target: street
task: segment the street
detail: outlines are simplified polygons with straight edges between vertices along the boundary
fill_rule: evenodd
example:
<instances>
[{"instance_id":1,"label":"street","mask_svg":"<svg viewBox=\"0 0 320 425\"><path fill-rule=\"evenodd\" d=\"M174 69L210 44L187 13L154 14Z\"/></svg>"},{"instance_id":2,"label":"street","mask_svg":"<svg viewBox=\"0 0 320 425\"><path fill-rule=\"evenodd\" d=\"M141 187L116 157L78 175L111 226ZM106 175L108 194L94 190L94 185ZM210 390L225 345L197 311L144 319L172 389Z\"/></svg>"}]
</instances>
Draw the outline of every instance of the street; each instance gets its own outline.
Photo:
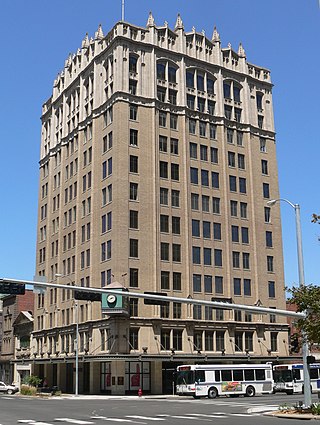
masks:
<instances>
[{"instance_id":1,"label":"street","mask_svg":"<svg viewBox=\"0 0 320 425\"><path fill-rule=\"evenodd\" d=\"M286 394L275 394L277 395L258 396L250 399L242 397L236 398L227 398L223 397L212 400L206 398L193 400L194 398L165 396L161 397L146 396L141 398L135 397L115 397L93 396L38 398L6 395L0 396L0 425L15 425L19 424L48 425L58 424L99 425L108 423L113 424L125 423L130 424L143 424L150 425L156 422L166 425L172 424L179 425L197 422L221 424L233 424L237 425L256 424L258 420L260 425L290 421L290 419L282 419L263 416L263 412L276 410L279 405L292 404L303 399L302 395L287 396ZM313 394L313 401L317 401L317 397Z\"/></svg>"}]
</instances>

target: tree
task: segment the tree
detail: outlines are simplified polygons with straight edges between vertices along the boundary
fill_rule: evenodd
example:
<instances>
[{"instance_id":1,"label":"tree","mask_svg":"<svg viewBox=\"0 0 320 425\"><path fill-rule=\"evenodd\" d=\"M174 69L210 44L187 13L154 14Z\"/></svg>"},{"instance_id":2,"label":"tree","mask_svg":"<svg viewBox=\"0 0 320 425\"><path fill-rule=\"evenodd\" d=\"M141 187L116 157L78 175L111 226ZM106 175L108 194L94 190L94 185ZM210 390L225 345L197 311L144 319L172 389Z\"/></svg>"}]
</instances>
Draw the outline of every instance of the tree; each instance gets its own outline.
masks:
<instances>
[{"instance_id":1,"label":"tree","mask_svg":"<svg viewBox=\"0 0 320 425\"><path fill-rule=\"evenodd\" d=\"M295 323L296 328L300 331L303 329L305 332L308 340L310 344L320 344L320 287L315 285L307 285L296 287L286 289L290 294L289 302L297 307L297 312L306 312L306 318L298 318Z\"/></svg>"},{"instance_id":2,"label":"tree","mask_svg":"<svg viewBox=\"0 0 320 425\"><path fill-rule=\"evenodd\" d=\"M314 213L312 214L312 218L311 222L313 223L317 223L320 224L320 215L318 215Z\"/></svg>"}]
</instances>

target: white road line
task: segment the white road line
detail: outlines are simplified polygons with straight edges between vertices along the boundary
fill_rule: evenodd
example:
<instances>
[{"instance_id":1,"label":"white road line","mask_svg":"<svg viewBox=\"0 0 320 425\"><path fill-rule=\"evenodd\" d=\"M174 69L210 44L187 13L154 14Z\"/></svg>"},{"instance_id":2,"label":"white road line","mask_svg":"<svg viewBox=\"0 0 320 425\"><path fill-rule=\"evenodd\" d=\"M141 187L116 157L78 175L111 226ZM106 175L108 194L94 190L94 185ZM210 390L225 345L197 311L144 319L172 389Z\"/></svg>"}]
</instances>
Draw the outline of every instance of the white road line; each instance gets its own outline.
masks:
<instances>
[{"instance_id":1,"label":"white road line","mask_svg":"<svg viewBox=\"0 0 320 425\"><path fill-rule=\"evenodd\" d=\"M190 414L188 413L187 415L198 417L198 416L203 417L218 418L222 418L223 416L221 415L228 415L225 413L220 413L210 414L206 414L190 413Z\"/></svg>"},{"instance_id":2,"label":"white road line","mask_svg":"<svg viewBox=\"0 0 320 425\"><path fill-rule=\"evenodd\" d=\"M128 419L110 418L108 418L104 416L92 416L91 419L98 419L106 421L123 422L139 424L148 424L145 422L135 421Z\"/></svg>"},{"instance_id":3,"label":"white road line","mask_svg":"<svg viewBox=\"0 0 320 425\"><path fill-rule=\"evenodd\" d=\"M181 414L181 416L177 415L172 415L169 417L173 418L184 419L188 419L195 420L195 417L182 416ZM207 419L201 419L197 417L197 421L205 421L212 422L211 420Z\"/></svg>"},{"instance_id":4,"label":"white road line","mask_svg":"<svg viewBox=\"0 0 320 425\"><path fill-rule=\"evenodd\" d=\"M153 417L142 416L134 415L133 415L127 415L125 416L129 418L138 419L156 421L163 421L166 420L158 417L157 418Z\"/></svg>"},{"instance_id":5,"label":"white road line","mask_svg":"<svg viewBox=\"0 0 320 425\"><path fill-rule=\"evenodd\" d=\"M93 422L92 422L80 420L69 418L55 418L54 421L57 421L70 423L82 425L90 425L95 423Z\"/></svg>"}]
</instances>

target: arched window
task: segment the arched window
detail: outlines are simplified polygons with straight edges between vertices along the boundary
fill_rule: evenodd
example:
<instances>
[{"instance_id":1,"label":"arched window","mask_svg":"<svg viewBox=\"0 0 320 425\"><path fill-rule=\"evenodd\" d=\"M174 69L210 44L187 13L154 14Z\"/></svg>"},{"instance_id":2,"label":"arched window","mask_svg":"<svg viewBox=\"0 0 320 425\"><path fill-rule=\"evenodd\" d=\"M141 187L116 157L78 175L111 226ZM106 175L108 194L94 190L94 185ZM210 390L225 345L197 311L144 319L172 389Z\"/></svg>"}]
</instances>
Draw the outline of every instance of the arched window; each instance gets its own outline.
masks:
<instances>
[{"instance_id":1,"label":"arched window","mask_svg":"<svg viewBox=\"0 0 320 425\"><path fill-rule=\"evenodd\" d=\"M168 69L168 78L169 82L174 83L176 83L176 70L177 72L176 68L175 68L171 66L169 66Z\"/></svg>"},{"instance_id":2,"label":"arched window","mask_svg":"<svg viewBox=\"0 0 320 425\"><path fill-rule=\"evenodd\" d=\"M165 65L162 63L157 63L157 79L164 80L165 80Z\"/></svg>"}]
</instances>

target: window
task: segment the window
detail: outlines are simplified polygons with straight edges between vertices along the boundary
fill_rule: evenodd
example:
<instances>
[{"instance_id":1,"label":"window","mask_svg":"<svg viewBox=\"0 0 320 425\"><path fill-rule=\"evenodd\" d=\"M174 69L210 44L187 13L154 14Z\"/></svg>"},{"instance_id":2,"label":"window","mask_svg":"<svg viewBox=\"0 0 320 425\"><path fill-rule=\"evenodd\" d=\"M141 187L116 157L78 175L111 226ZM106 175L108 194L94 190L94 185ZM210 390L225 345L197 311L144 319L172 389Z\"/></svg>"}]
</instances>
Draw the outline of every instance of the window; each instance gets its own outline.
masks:
<instances>
[{"instance_id":1,"label":"window","mask_svg":"<svg viewBox=\"0 0 320 425\"><path fill-rule=\"evenodd\" d=\"M139 270L136 268L130 268L129 275L129 286L132 287L138 287L138 282Z\"/></svg>"},{"instance_id":2,"label":"window","mask_svg":"<svg viewBox=\"0 0 320 425\"><path fill-rule=\"evenodd\" d=\"M165 290L169 290L170 286L169 282L170 280L170 273L166 271L161 271L161 289Z\"/></svg>"},{"instance_id":3,"label":"window","mask_svg":"<svg viewBox=\"0 0 320 425\"><path fill-rule=\"evenodd\" d=\"M181 291L181 273L177 272L173 272L173 290L176 291Z\"/></svg>"},{"instance_id":4,"label":"window","mask_svg":"<svg viewBox=\"0 0 320 425\"><path fill-rule=\"evenodd\" d=\"M270 339L271 347L271 351L275 352L278 351L278 342L277 344L278 337L278 333L276 332L270 332Z\"/></svg>"},{"instance_id":5,"label":"window","mask_svg":"<svg viewBox=\"0 0 320 425\"><path fill-rule=\"evenodd\" d=\"M182 332L184 331L175 329L173 331L173 348L177 351L182 351ZM174 318L181 318L181 304L175 303L173 305L174 310L173 314Z\"/></svg>"},{"instance_id":6,"label":"window","mask_svg":"<svg viewBox=\"0 0 320 425\"><path fill-rule=\"evenodd\" d=\"M169 89L169 102L174 105L178 104L177 103L177 91L175 90Z\"/></svg>"},{"instance_id":7,"label":"window","mask_svg":"<svg viewBox=\"0 0 320 425\"><path fill-rule=\"evenodd\" d=\"M204 76L198 73L197 74L197 89L200 91L204 91Z\"/></svg>"},{"instance_id":8,"label":"window","mask_svg":"<svg viewBox=\"0 0 320 425\"><path fill-rule=\"evenodd\" d=\"M234 138L233 140L234 134L234 130L230 128L227 128L227 143L233 144L234 142Z\"/></svg>"},{"instance_id":9,"label":"window","mask_svg":"<svg viewBox=\"0 0 320 425\"><path fill-rule=\"evenodd\" d=\"M172 244L172 261L177 262L181 262L181 245L179 244Z\"/></svg>"},{"instance_id":10,"label":"window","mask_svg":"<svg viewBox=\"0 0 320 425\"><path fill-rule=\"evenodd\" d=\"M186 86L190 88L194 88L194 73L189 71L186 71Z\"/></svg>"},{"instance_id":11,"label":"window","mask_svg":"<svg viewBox=\"0 0 320 425\"><path fill-rule=\"evenodd\" d=\"M258 126L261 130L263 128L263 124L264 118L262 115L258 115Z\"/></svg>"},{"instance_id":12,"label":"window","mask_svg":"<svg viewBox=\"0 0 320 425\"><path fill-rule=\"evenodd\" d=\"M139 302L138 298L129 298L129 315L132 317L137 317L138 315L138 302Z\"/></svg>"},{"instance_id":13,"label":"window","mask_svg":"<svg viewBox=\"0 0 320 425\"><path fill-rule=\"evenodd\" d=\"M245 350L249 351L253 351L253 332L245 332Z\"/></svg>"},{"instance_id":14,"label":"window","mask_svg":"<svg viewBox=\"0 0 320 425\"><path fill-rule=\"evenodd\" d=\"M210 239L211 237L211 223L207 221L203 221L203 238Z\"/></svg>"},{"instance_id":15,"label":"window","mask_svg":"<svg viewBox=\"0 0 320 425\"><path fill-rule=\"evenodd\" d=\"M210 78L207 78L207 92L210 94L214 94L214 80Z\"/></svg>"},{"instance_id":16,"label":"window","mask_svg":"<svg viewBox=\"0 0 320 425\"><path fill-rule=\"evenodd\" d=\"M232 217L237 217L238 213L238 202L233 200L231 200L230 203L230 213Z\"/></svg>"},{"instance_id":17,"label":"window","mask_svg":"<svg viewBox=\"0 0 320 425\"><path fill-rule=\"evenodd\" d=\"M214 265L217 267L222 267L222 250L218 249L214 249Z\"/></svg>"},{"instance_id":18,"label":"window","mask_svg":"<svg viewBox=\"0 0 320 425\"><path fill-rule=\"evenodd\" d=\"M162 152L167 152L167 137L163 136L159 136L159 151Z\"/></svg>"},{"instance_id":19,"label":"window","mask_svg":"<svg viewBox=\"0 0 320 425\"><path fill-rule=\"evenodd\" d=\"M129 80L129 93L133 95L136 95L137 83L137 81L130 79Z\"/></svg>"},{"instance_id":20,"label":"window","mask_svg":"<svg viewBox=\"0 0 320 425\"><path fill-rule=\"evenodd\" d=\"M213 223L213 236L214 240L221 240L221 224L219 223Z\"/></svg>"},{"instance_id":21,"label":"window","mask_svg":"<svg viewBox=\"0 0 320 425\"><path fill-rule=\"evenodd\" d=\"M240 310L234 310L234 320L240 322L242 321L242 311Z\"/></svg>"},{"instance_id":22,"label":"window","mask_svg":"<svg viewBox=\"0 0 320 425\"><path fill-rule=\"evenodd\" d=\"M198 184L198 170L199 169L192 167L190 169L190 182L193 184Z\"/></svg>"},{"instance_id":23,"label":"window","mask_svg":"<svg viewBox=\"0 0 320 425\"><path fill-rule=\"evenodd\" d=\"M195 108L195 96L193 96L189 94L187 94L187 107L190 109L194 110Z\"/></svg>"},{"instance_id":24,"label":"window","mask_svg":"<svg viewBox=\"0 0 320 425\"><path fill-rule=\"evenodd\" d=\"M230 175L229 178L229 187L230 191L235 192L237 191L237 184L236 177Z\"/></svg>"},{"instance_id":25,"label":"window","mask_svg":"<svg viewBox=\"0 0 320 425\"><path fill-rule=\"evenodd\" d=\"M159 63L157 63L157 79L164 80L165 80L165 64Z\"/></svg>"},{"instance_id":26,"label":"window","mask_svg":"<svg viewBox=\"0 0 320 425\"><path fill-rule=\"evenodd\" d=\"M240 202L240 214L241 218L247 218L247 203L243 202Z\"/></svg>"},{"instance_id":27,"label":"window","mask_svg":"<svg viewBox=\"0 0 320 425\"><path fill-rule=\"evenodd\" d=\"M224 111L225 117L226 119L231 120L232 118L232 107L228 105L225 105L224 107Z\"/></svg>"},{"instance_id":28,"label":"window","mask_svg":"<svg viewBox=\"0 0 320 425\"><path fill-rule=\"evenodd\" d=\"M201 292L201 275L197 274L193 274L193 292Z\"/></svg>"},{"instance_id":29,"label":"window","mask_svg":"<svg viewBox=\"0 0 320 425\"><path fill-rule=\"evenodd\" d=\"M206 137L206 129L207 125L206 122L200 121L199 124L199 135L203 137Z\"/></svg>"},{"instance_id":30,"label":"window","mask_svg":"<svg viewBox=\"0 0 320 425\"><path fill-rule=\"evenodd\" d=\"M161 329L161 349L170 350L170 330L165 329Z\"/></svg>"},{"instance_id":31,"label":"window","mask_svg":"<svg viewBox=\"0 0 320 425\"><path fill-rule=\"evenodd\" d=\"M170 153L176 155L178 155L178 141L179 143L178 139L172 138L170 140Z\"/></svg>"},{"instance_id":32,"label":"window","mask_svg":"<svg viewBox=\"0 0 320 425\"><path fill-rule=\"evenodd\" d=\"M167 215L160 215L160 232L163 232L168 233L169 231L169 216Z\"/></svg>"},{"instance_id":33,"label":"window","mask_svg":"<svg viewBox=\"0 0 320 425\"><path fill-rule=\"evenodd\" d=\"M130 155L130 161L129 168L130 166L129 171L132 173L138 173L138 157L133 155Z\"/></svg>"},{"instance_id":34,"label":"window","mask_svg":"<svg viewBox=\"0 0 320 425\"><path fill-rule=\"evenodd\" d=\"M209 100L208 103L208 112L210 115L214 115L215 107L215 102Z\"/></svg>"},{"instance_id":35,"label":"window","mask_svg":"<svg viewBox=\"0 0 320 425\"><path fill-rule=\"evenodd\" d=\"M130 210L129 217L129 227L133 229L138 229L138 211L132 210Z\"/></svg>"},{"instance_id":36,"label":"window","mask_svg":"<svg viewBox=\"0 0 320 425\"><path fill-rule=\"evenodd\" d=\"M130 239L130 241L129 256L134 258L138 258L138 240L136 239Z\"/></svg>"},{"instance_id":37,"label":"window","mask_svg":"<svg viewBox=\"0 0 320 425\"><path fill-rule=\"evenodd\" d=\"M160 111L159 114L159 126L162 127L166 127L167 113L162 111ZM158 96L159 98L159 95Z\"/></svg>"},{"instance_id":38,"label":"window","mask_svg":"<svg viewBox=\"0 0 320 425\"><path fill-rule=\"evenodd\" d=\"M179 181L179 164L171 163L171 179L177 181Z\"/></svg>"},{"instance_id":39,"label":"window","mask_svg":"<svg viewBox=\"0 0 320 425\"><path fill-rule=\"evenodd\" d=\"M129 331L129 344L130 350L137 350L139 346L138 338L139 330L140 329L134 328L130 328Z\"/></svg>"},{"instance_id":40,"label":"window","mask_svg":"<svg viewBox=\"0 0 320 425\"><path fill-rule=\"evenodd\" d=\"M243 269L248 270L250 269L250 255L251 254L243 252L245 253L242 254L243 264Z\"/></svg>"},{"instance_id":41,"label":"window","mask_svg":"<svg viewBox=\"0 0 320 425\"><path fill-rule=\"evenodd\" d=\"M211 147L210 150L211 163L218 164L218 149L213 147Z\"/></svg>"},{"instance_id":42,"label":"window","mask_svg":"<svg viewBox=\"0 0 320 425\"><path fill-rule=\"evenodd\" d=\"M138 109L137 106L133 105L130 105L129 108L129 119L132 120L137 120L137 113Z\"/></svg>"},{"instance_id":43,"label":"window","mask_svg":"<svg viewBox=\"0 0 320 425\"><path fill-rule=\"evenodd\" d=\"M240 108L236 108L234 109L235 121L237 122L241 122L241 116L242 110Z\"/></svg>"},{"instance_id":44,"label":"window","mask_svg":"<svg viewBox=\"0 0 320 425\"><path fill-rule=\"evenodd\" d=\"M198 220L193 219L192 222L192 236L196 237L200 237L200 221Z\"/></svg>"},{"instance_id":45,"label":"window","mask_svg":"<svg viewBox=\"0 0 320 425\"><path fill-rule=\"evenodd\" d=\"M195 143L190 142L189 145L190 158L197 159L197 144Z\"/></svg>"},{"instance_id":46,"label":"window","mask_svg":"<svg viewBox=\"0 0 320 425\"><path fill-rule=\"evenodd\" d=\"M241 227L241 233L242 243L245 244L249 244L249 229L246 227Z\"/></svg>"},{"instance_id":47,"label":"window","mask_svg":"<svg viewBox=\"0 0 320 425\"><path fill-rule=\"evenodd\" d=\"M201 112L205 112L205 99L201 97L198 97L198 110Z\"/></svg>"},{"instance_id":48,"label":"window","mask_svg":"<svg viewBox=\"0 0 320 425\"><path fill-rule=\"evenodd\" d=\"M210 200L210 197L206 195L202 195L202 211L205 212L209 212L210 210L209 204Z\"/></svg>"},{"instance_id":49,"label":"window","mask_svg":"<svg viewBox=\"0 0 320 425\"><path fill-rule=\"evenodd\" d=\"M262 109L262 104L263 94L259 93L256 93L256 102L257 108L258 110L262 110L263 108Z\"/></svg>"},{"instance_id":50,"label":"window","mask_svg":"<svg viewBox=\"0 0 320 425\"><path fill-rule=\"evenodd\" d=\"M139 184L135 183L130 182L130 200L137 200L138 198L138 185Z\"/></svg>"},{"instance_id":51,"label":"window","mask_svg":"<svg viewBox=\"0 0 320 425\"><path fill-rule=\"evenodd\" d=\"M270 272L274 272L274 257L272 256L267 256L267 271Z\"/></svg>"},{"instance_id":52,"label":"window","mask_svg":"<svg viewBox=\"0 0 320 425\"><path fill-rule=\"evenodd\" d=\"M240 252L234 251L232 253L232 258L233 268L240 268Z\"/></svg>"},{"instance_id":53,"label":"window","mask_svg":"<svg viewBox=\"0 0 320 425\"><path fill-rule=\"evenodd\" d=\"M243 133L242 131L238 131L236 132L237 140L237 145L239 146L243 146Z\"/></svg>"},{"instance_id":54,"label":"window","mask_svg":"<svg viewBox=\"0 0 320 425\"><path fill-rule=\"evenodd\" d=\"M170 114L170 129L178 130L177 129L178 123L178 119L177 115L173 114Z\"/></svg>"},{"instance_id":55,"label":"window","mask_svg":"<svg viewBox=\"0 0 320 425\"><path fill-rule=\"evenodd\" d=\"M138 146L138 130L132 129L130 129L130 142L129 142L131 146Z\"/></svg>"},{"instance_id":56,"label":"window","mask_svg":"<svg viewBox=\"0 0 320 425\"><path fill-rule=\"evenodd\" d=\"M172 190L171 193L171 201L172 207L179 207L180 205L180 191L178 190Z\"/></svg>"},{"instance_id":57,"label":"window","mask_svg":"<svg viewBox=\"0 0 320 425\"><path fill-rule=\"evenodd\" d=\"M216 125L210 123L209 125L210 135L210 139L215 140L216 138Z\"/></svg>"},{"instance_id":58,"label":"window","mask_svg":"<svg viewBox=\"0 0 320 425\"><path fill-rule=\"evenodd\" d=\"M207 187L209 187L209 172L206 170L201 170L201 185Z\"/></svg>"},{"instance_id":59,"label":"window","mask_svg":"<svg viewBox=\"0 0 320 425\"><path fill-rule=\"evenodd\" d=\"M212 276L209 275L205 275L204 278L204 292L207 293L212 293Z\"/></svg>"},{"instance_id":60,"label":"window","mask_svg":"<svg viewBox=\"0 0 320 425\"><path fill-rule=\"evenodd\" d=\"M176 234L179 235L181 231L180 226L180 217L172 216L172 234Z\"/></svg>"},{"instance_id":61,"label":"window","mask_svg":"<svg viewBox=\"0 0 320 425\"><path fill-rule=\"evenodd\" d=\"M268 198L270 198L270 194L269 185L268 183L263 183L263 197L267 199Z\"/></svg>"},{"instance_id":62,"label":"window","mask_svg":"<svg viewBox=\"0 0 320 425\"><path fill-rule=\"evenodd\" d=\"M230 152L229 150L228 155L228 163L229 167L235 167L235 154L234 152Z\"/></svg>"},{"instance_id":63,"label":"window","mask_svg":"<svg viewBox=\"0 0 320 425\"><path fill-rule=\"evenodd\" d=\"M194 193L191 193L191 209L195 210L199 210L199 195Z\"/></svg>"},{"instance_id":64,"label":"window","mask_svg":"<svg viewBox=\"0 0 320 425\"><path fill-rule=\"evenodd\" d=\"M247 296L251 296L251 279L244 279L244 295Z\"/></svg>"},{"instance_id":65,"label":"window","mask_svg":"<svg viewBox=\"0 0 320 425\"><path fill-rule=\"evenodd\" d=\"M204 265L211 265L212 263L212 261L211 248L204 248L203 251Z\"/></svg>"},{"instance_id":66,"label":"window","mask_svg":"<svg viewBox=\"0 0 320 425\"><path fill-rule=\"evenodd\" d=\"M266 139L262 138L259 139L260 147L260 152L266 153L267 151L266 143Z\"/></svg>"},{"instance_id":67,"label":"window","mask_svg":"<svg viewBox=\"0 0 320 425\"><path fill-rule=\"evenodd\" d=\"M241 279L239 278L235 278L233 279L234 295L240 296L241 294Z\"/></svg>"},{"instance_id":68,"label":"window","mask_svg":"<svg viewBox=\"0 0 320 425\"><path fill-rule=\"evenodd\" d=\"M213 172L211 173L212 187L218 189L219 189L219 173L217 172Z\"/></svg>"},{"instance_id":69,"label":"window","mask_svg":"<svg viewBox=\"0 0 320 425\"><path fill-rule=\"evenodd\" d=\"M240 94L241 88L234 84L233 85L233 99L235 102L239 102L241 101L240 96Z\"/></svg>"},{"instance_id":70,"label":"window","mask_svg":"<svg viewBox=\"0 0 320 425\"><path fill-rule=\"evenodd\" d=\"M200 305L194 305L193 308L193 318L196 320L201 320L202 318L202 306ZM201 349L202 347L200 336L202 335L202 332L200 332L194 331L194 345L195 345L194 349Z\"/></svg>"},{"instance_id":71,"label":"window","mask_svg":"<svg viewBox=\"0 0 320 425\"><path fill-rule=\"evenodd\" d=\"M196 120L194 119L189 118L189 133L192 134L196 134Z\"/></svg>"},{"instance_id":72,"label":"window","mask_svg":"<svg viewBox=\"0 0 320 425\"><path fill-rule=\"evenodd\" d=\"M168 178L168 163L164 161L160 161L160 178Z\"/></svg>"},{"instance_id":73,"label":"window","mask_svg":"<svg viewBox=\"0 0 320 425\"><path fill-rule=\"evenodd\" d=\"M273 281L268 281L268 297L270 298L274 298L276 297L275 290L275 282Z\"/></svg>"},{"instance_id":74,"label":"window","mask_svg":"<svg viewBox=\"0 0 320 425\"><path fill-rule=\"evenodd\" d=\"M267 175L268 175L268 161L266 160L261 160L261 168L262 174Z\"/></svg>"},{"instance_id":75,"label":"window","mask_svg":"<svg viewBox=\"0 0 320 425\"><path fill-rule=\"evenodd\" d=\"M220 198L214 197L212 199L212 203L213 213L218 214L220 214Z\"/></svg>"},{"instance_id":76,"label":"window","mask_svg":"<svg viewBox=\"0 0 320 425\"><path fill-rule=\"evenodd\" d=\"M240 177L239 180L239 192L245 194L246 192L246 178L244 178Z\"/></svg>"},{"instance_id":77,"label":"window","mask_svg":"<svg viewBox=\"0 0 320 425\"><path fill-rule=\"evenodd\" d=\"M215 276L215 294L223 294L223 277L221 276Z\"/></svg>"},{"instance_id":78,"label":"window","mask_svg":"<svg viewBox=\"0 0 320 425\"><path fill-rule=\"evenodd\" d=\"M231 229L232 242L239 242L239 227L235 225L233 225L232 224Z\"/></svg>"},{"instance_id":79,"label":"window","mask_svg":"<svg viewBox=\"0 0 320 425\"><path fill-rule=\"evenodd\" d=\"M215 335L216 337L216 351L221 351L225 350L225 331L216 331Z\"/></svg>"},{"instance_id":80,"label":"window","mask_svg":"<svg viewBox=\"0 0 320 425\"><path fill-rule=\"evenodd\" d=\"M273 246L272 233L271 231L266 231L266 247L271 247Z\"/></svg>"},{"instance_id":81,"label":"window","mask_svg":"<svg viewBox=\"0 0 320 425\"><path fill-rule=\"evenodd\" d=\"M169 192L167 188L160 188L160 204L163 205L168 205L168 192Z\"/></svg>"},{"instance_id":82,"label":"window","mask_svg":"<svg viewBox=\"0 0 320 425\"><path fill-rule=\"evenodd\" d=\"M192 252L193 264L201 264L201 251L200 247L195 247L194 245L192 248Z\"/></svg>"},{"instance_id":83,"label":"window","mask_svg":"<svg viewBox=\"0 0 320 425\"><path fill-rule=\"evenodd\" d=\"M223 84L223 88L224 98L229 99L231 99L231 83L229 82L224 82Z\"/></svg>"},{"instance_id":84,"label":"window","mask_svg":"<svg viewBox=\"0 0 320 425\"><path fill-rule=\"evenodd\" d=\"M167 243L161 242L160 247L160 257L162 261L169 261L169 243Z\"/></svg>"},{"instance_id":85,"label":"window","mask_svg":"<svg viewBox=\"0 0 320 425\"><path fill-rule=\"evenodd\" d=\"M269 207L264 207L264 218L266 223L270 223L271 219L271 208Z\"/></svg>"},{"instance_id":86,"label":"window","mask_svg":"<svg viewBox=\"0 0 320 425\"><path fill-rule=\"evenodd\" d=\"M245 169L245 155L241 154L238 154L238 168L241 169Z\"/></svg>"},{"instance_id":87,"label":"window","mask_svg":"<svg viewBox=\"0 0 320 425\"><path fill-rule=\"evenodd\" d=\"M208 161L208 150L207 146L203 145L200 145L200 159L203 161Z\"/></svg>"},{"instance_id":88,"label":"window","mask_svg":"<svg viewBox=\"0 0 320 425\"><path fill-rule=\"evenodd\" d=\"M137 71L137 57L133 56L134 55L129 55L129 72L136 73Z\"/></svg>"},{"instance_id":89,"label":"window","mask_svg":"<svg viewBox=\"0 0 320 425\"><path fill-rule=\"evenodd\" d=\"M214 333L211 331L205 331L205 350L208 351L213 351L214 349L214 343L213 339L214 337ZM208 315L206 318L206 320L212 320L212 316ZM207 311L207 308L204 310ZM210 311L212 312L212 308ZM207 307L209 306L204 306Z\"/></svg>"}]
</instances>

